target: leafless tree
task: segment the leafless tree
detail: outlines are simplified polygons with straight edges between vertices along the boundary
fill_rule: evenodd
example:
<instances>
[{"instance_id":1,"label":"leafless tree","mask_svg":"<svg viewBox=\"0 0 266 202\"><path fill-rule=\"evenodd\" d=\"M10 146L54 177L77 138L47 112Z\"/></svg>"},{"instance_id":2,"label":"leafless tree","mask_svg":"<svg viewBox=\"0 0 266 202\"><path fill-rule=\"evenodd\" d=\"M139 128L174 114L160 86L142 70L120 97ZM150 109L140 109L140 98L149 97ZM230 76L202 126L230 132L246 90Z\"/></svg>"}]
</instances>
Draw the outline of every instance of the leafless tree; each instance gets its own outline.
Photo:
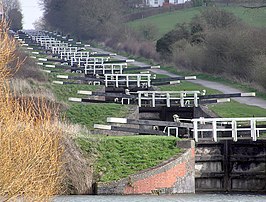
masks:
<instances>
[{"instance_id":1,"label":"leafless tree","mask_svg":"<svg viewBox=\"0 0 266 202\"><path fill-rule=\"evenodd\" d=\"M23 18L21 10L21 5L19 1L17 0L4 0L2 1L3 5L3 8L5 17L10 21L10 29L16 31L20 29L22 29L22 18Z\"/></svg>"}]
</instances>

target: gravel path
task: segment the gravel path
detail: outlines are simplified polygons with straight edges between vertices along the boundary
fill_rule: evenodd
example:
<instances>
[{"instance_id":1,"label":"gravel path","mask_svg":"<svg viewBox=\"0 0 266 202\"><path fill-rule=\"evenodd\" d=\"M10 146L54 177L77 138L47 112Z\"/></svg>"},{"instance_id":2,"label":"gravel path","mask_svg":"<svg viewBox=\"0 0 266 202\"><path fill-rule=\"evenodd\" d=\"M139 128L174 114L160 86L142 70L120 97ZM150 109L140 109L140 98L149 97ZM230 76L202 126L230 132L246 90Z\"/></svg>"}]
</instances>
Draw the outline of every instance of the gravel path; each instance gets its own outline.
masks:
<instances>
[{"instance_id":1,"label":"gravel path","mask_svg":"<svg viewBox=\"0 0 266 202\"><path fill-rule=\"evenodd\" d=\"M240 90L217 82L209 81L198 79L196 80L191 80L190 82L204 86L208 88L214 89L226 94L231 93L239 93L244 92ZM244 97L240 98L234 98L237 102L249 105L260 107L266 109L266 100L256 97ZM158 74L162 74L167 75L170 77L176 77L177 75L168 72L164 70L158 69L153 69L149 71L151 71L154 73ZM97 48L94 48L90 47L91 50L96 52L105 53L107 54L112 52L105 51L101 49ZM142 62L135 61L133 64L133 65L138 66L148 66L148 65ZM113 57L120 60L122 60L129 59L123 56L118 55Z\"/></svg>"}]
</instances>

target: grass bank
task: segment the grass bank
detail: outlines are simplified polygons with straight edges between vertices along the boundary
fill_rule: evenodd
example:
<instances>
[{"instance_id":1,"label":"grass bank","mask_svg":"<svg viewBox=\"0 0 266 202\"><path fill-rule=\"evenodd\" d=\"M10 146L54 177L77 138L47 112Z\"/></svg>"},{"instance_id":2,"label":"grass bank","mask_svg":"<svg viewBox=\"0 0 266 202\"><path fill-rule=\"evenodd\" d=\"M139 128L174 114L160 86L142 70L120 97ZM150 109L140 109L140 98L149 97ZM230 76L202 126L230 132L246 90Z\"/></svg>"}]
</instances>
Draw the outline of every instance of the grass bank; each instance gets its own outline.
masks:
<instances>
[{"instance_id":1,"label":"grass bank","mask_svg":"<svg viewBox=\"0 0 266 202\"><path fill-rule=\"evenodd\" d=\"M72 123L76 124L80 124L87 127L89 129L93 129L93 124L98 123L106 123L106 117L123 117L127 115L128 111L128 106L125 105L121 106L113 103L97 104L91 103L85 104L70 102L68 100L69 97L83 98L87 96L77 94L78 90L91 91L96 91L103 87L101 86L97 86L85 84L65 84L67 85L50 84L55 80L59 80L56 76L61 74L63 75L80 76L80 74L67 73L61 70L48 74L50 83L45 86L51 90L55 96L58 101L64 103L66 107L62 113L65 118ZM77 82L76 80L72 82Z\"/></svg>"},{"instance_id":2,"label":"grass bank","mask_svg":"<svg viewBox=\"0 0 266 202\"><path fill-rule=\"evenodd\" d=\"M137 136L115 137L107 136L109 137L98 137L93 136L85 138L78 138L76 141L82 150L88 155L93 156L97 156L94 166L95 171L99 182L107 182L121 179L142 170L155 166L164 161L181 152L181 150L175 146L177 139L174 137L150 136Z\"/></svg>"},{"instance_id":3,"label":"grass bank","mask_svg":"<svg viewBox=\"0 0 266 202\"><path fill-rule=\"evenodd\" d=\"M134 21L126 23L130 26L135 29L139 29L140 28L144 25L153 25L157 28L158 32L156 37L157 39L161 37L168 32L174 29L175 25L178 23L186 23L190 22L193 17L198 14L204 9L206 8L203 7L198 7L194 8L190 8L182 10L177 10L179 11L165 13ZM232 13L241 19L245 22L253 26L262 27L266 27L266 20L265 22L266 14L266 9L248 9L241 7L233 7L229 6L225 7L224 6L222 7L218 7Z\"/></svg>"},{"instance_id":4,"label":"grass bank","mask_svg":"<svg viewBox=\"0 0 266 202\"><path fill-rule=\"evenodd\" d=\"M93 124L97 123L101 124L106 123L106 117L123 117L127 115L128 111L128 106L124 105L122 106L117 104L111 103L96 104L92 103L85 104L69 102L68 99L70 97L77 97L81 98L85 95L78 95L77 92L78 90L95 91L101 87L91 85L81 84L77 84L59 85L53 84L49 86L55 95L58 100L66 104L66 109L67 110L63 111L63 116L72 123L76 124L80 124L87 127L89 129L93 129Z\"/></svg>"}]
</instances>

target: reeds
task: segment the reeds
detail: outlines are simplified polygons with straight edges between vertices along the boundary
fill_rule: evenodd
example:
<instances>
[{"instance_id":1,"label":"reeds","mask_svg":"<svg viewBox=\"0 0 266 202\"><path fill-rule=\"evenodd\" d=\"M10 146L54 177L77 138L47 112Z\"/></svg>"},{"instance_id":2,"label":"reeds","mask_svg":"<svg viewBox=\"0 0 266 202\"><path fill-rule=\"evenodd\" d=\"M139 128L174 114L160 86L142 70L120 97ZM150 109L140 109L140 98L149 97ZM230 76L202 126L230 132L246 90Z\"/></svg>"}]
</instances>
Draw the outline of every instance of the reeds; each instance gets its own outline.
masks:
<instances>
[{"instance_id":1,"label":"reeds","mask_svg":"<svg viewBox=\"0 0 266 202\"><path fill-rule=\"evenodd\" d=\"M59 193L63 174L62 169L63 165L62 158L64 148L62 146L62 131L59 126L59 120L55 108L43 98L39 98L35 99L12 94L10 90L9 83L13 70L8 67L8 64L16 59L14 53L17 47L15 40L8 36L8 25L4 20L0 22L0 201L13 201L17 199L24 201L49 201L52 196ZM18 68L19 64L12 68Z\"/></svg>"}]
</instances>

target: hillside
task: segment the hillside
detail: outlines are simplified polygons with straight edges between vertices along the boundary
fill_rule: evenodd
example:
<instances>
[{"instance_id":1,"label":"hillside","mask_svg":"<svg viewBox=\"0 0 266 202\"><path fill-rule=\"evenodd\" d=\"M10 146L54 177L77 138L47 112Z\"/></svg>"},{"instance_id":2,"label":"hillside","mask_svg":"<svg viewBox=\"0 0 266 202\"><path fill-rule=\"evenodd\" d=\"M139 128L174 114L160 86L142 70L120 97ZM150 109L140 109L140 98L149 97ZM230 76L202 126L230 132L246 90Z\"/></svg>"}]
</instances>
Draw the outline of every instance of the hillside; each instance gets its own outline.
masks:
<instances>
[{"instance_id":1,"label":"hillside","mask_svg":"<svg viewBox=\"0 0 266 202\"><path fill-rule=\"evenodd\" d=\"M134 21L128 23L132 28L137 29L142 26L147 24L156 26L158 31L158 35L157 38L159 38L166 33L173 29L177 23L181 23L188 22L196 15L202 10L205 9L202 7L199 7L195 8L190 8L173 12L165 13ZM228 11L234 13L235 15L244 21L254 26L262 27L266 27L266 9L246 9L242 7L220 7Z\"/></svg>"}]
</instances>

